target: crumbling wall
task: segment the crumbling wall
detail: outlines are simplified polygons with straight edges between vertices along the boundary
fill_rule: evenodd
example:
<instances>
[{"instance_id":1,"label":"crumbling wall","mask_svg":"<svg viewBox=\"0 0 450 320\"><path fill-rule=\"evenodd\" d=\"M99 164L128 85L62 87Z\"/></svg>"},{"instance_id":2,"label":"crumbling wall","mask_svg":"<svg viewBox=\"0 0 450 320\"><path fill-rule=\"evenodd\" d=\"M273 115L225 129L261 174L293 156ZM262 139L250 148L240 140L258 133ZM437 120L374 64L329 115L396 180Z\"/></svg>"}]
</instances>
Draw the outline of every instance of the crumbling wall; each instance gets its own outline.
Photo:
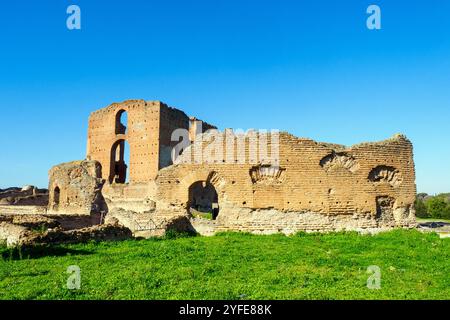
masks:
<instances>
[{"instance_id":1,"label":"crumbling wall","mask_svg":"<svg viewBox=\"0 0 450 320\"><path fill-rule=\"evenodd\" d=\"M211 183L218 193L220 212L217 219L218 228L254 231L293 229L298 230L334 229L341 230L345 224L354 229L359 228L406 226L415 226L414 203L416 192L412 144L405 136L397 135L388 140L376 143L365 143L350 147L316 142L309 139L298 138L282 132L279 136L279 163L272 165L267 160L272 148L271 139L268 139L268 151L258 155L258 159L251 159L249 144L245 145L246 163L239 163L238 153L235 147L231 162L227 159L215 158L210 162L195 163L196 150L202 150L194 145L181 157L178 165L161 170L156 181L157 185L158 210L165 212L178 208L179 213L188 211L190 186L199 181ZM318 223L307 223L307 215ZM221 137L220 141L226 141L225 133L220 133ZM359 219L361 223L349 223ZM247 141L253 137L246 135ZM204 148L208 143L202 142ZM279 214L274 218L274 212Z\"/></svg>"},{"instance_id":2,"label":"crumbling wall","mask_svg":"<svg viewBox=\"0 0 450 320\"><path fill-rule=\"evenodd\" d=\"M50 192L49 199L48 213L53 214L64 214L89 215L99 213L106 210L105 204L101 191L104 182L101 178L101 165L96 161L75 161L58 165L52 168L49 172L49 188Z\"/></svg>"},{"instance_id":3,"label":"crumbling wall","mask_svg":"<svg viewBox=\"0 0 450 320\"><path fill-rule=\"evenodd\" d=\"M381 142L360 144L350 147L335 144L321 143L284 133L265 134L253 132L235 135L232 131L203 133L214 127L195 118L188 118L185 113L157 101L131 100L116 104L92 113L89 119L87 161L58 165L50 171L50 190L49 211L56 213L89 214L109 211L106 220L119 222L137 234L155 235L165 231L169 225L189 229L189 218L193 228L210 233L223 230L237 230L257 233L346 230L365 230L415 226L414 203L416 192L412 143L400 134ZM183 152L176 164L172 164L171 152L178 141L172 141L172 133L177 129L188 130L189 140L197 138L193 145ZM211 221L193 218L191 207L201 211L212 210ZM129 144L130 162L125 164L124 153L125 141ZM119 120L125 112L128 116L125 126ZM129 169L129 183L124 183L127 169ZM230 140L234 146L228 148Z\"/></svg>"},{"instance_id":4,"label":"crumbling wall","mask_svg":"<svg viewBox=\"0 0 450 320\"><path fill-rule=\"evenodd\" d=\"M110 211L105 219L105 223L110 224L115 224L123 226L131 230L135 237L144 237L146 238L160 236L164 236L168 230L174 230L180 232L193 232L195 231L192 226L188 216L186 214L162 215L158 214L154 210L142 213L117 208Z\"/></svg>"}]
</instances>

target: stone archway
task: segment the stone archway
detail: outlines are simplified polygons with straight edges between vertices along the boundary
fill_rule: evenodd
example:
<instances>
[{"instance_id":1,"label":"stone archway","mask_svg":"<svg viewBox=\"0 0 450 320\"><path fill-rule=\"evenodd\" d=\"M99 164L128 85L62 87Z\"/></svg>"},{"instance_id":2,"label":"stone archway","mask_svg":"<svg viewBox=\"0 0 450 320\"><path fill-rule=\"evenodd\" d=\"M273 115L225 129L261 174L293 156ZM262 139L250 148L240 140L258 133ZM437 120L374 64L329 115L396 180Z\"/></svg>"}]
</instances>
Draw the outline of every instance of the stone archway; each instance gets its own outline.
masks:
<instances>
[{"instance_id":1,"label":"stone archway","mask_svg":"<svg viewBox=\"0 0 450 320\"><path fill-rule=\"evenodd\" d=\"M127 133L128 121L128 114L126 110L122 109L116 113L115 124L115 131L116 135L121 134L125 134Z\"/></svg>"},{"instance_id":2,"label":"stone archway","mask_svg":"<svg viewBox=\"0 0 450 320\"><path fill-rule=\"evenodd\" d=\"M218 194L214 186L210 182L204 181L198 181L189 186L189 195L188 210L210 215L212 220L216 220L218 216L220 208L219 207L219 201Z\"/></svg>"},{"instance_id":3,"label":"stone archway","mask_svg":"<svg viewBox=\"0 0 450 320\"><path fill-rule=\"evenodd\" d=\"M53 209L56 210L59 208L60 203L61 191L59 187L57 186L56 186L53 191Z\"/></svg>"},{"instance_id":4,"label":"stone archway","mask_svg":"<svg viewBox=\"0 0 450 320\"><path fill-rule=\"evenodd\" d=\"M110 164L110 168L109 183L116 183L123 184L127 182L129 178L128 170L129 166L129 153L130 155L129 145L126 140L121 139L121 140L116 141L113 145L111 149ZM128 150L125 149L128 148Z\"/></svg>"},{"instance_id":5,"label":"stone archway","mask_svg":"<svg viewBox=\"0 0 450 320\"><path fill-rule=\"evenodd\" d=\"M204 206L205 210L211 208L212 218L216 219L220 210L220 206L223 196L223 189L225 181L216 171L206 170L200 170L198 171L194 171L182 179L179 184L181 199L187 211L189 211L192 205L197 206L200 201L200 206Z\"/></svg>"}]
</instances>

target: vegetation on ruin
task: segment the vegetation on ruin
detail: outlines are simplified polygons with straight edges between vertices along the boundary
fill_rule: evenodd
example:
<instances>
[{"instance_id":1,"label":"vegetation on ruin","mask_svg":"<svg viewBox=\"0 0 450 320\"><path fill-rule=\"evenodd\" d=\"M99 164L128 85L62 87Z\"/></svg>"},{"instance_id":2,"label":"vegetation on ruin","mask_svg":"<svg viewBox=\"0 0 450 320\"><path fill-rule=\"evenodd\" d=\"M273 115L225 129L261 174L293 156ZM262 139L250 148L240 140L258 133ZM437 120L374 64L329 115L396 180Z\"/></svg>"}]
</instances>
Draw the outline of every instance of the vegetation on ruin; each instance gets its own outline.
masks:
<instances>
[{"instance_id":1,"label":"vegetation on ruin","mask_svg":"<svg viewBox=\"0 0 450 320\"><path fill-rule=\"evenodd\" d=\"M162 239L136 240L57 246L47 248L9 249L2 247L0 251L0 299L244 299L450 299L450 239L440 239L435 233L421 233L415 230L396 230L374 236L362 236L355 233L311 234L302 233L289 237L281 235L259 236L236 233L226 233L211 237L192 237L173 235ZM67 289L67 268L75 264L81 268L81 289L73 291ZM367 289L368 267L374 265L381 268L381 290L371 290Z\"/></svg>"},{"instance_id":2,"label":"vegetation on ruin","mask_svg":"<svg viewBox=\"0 0 450 320\"><path fill-rule=\"evenodd\" d=\"M195 218L199 218L209 220L213 220L213 213L211 212L202 212L191 209L191 215Z\"/></svg>"}]
</instances>

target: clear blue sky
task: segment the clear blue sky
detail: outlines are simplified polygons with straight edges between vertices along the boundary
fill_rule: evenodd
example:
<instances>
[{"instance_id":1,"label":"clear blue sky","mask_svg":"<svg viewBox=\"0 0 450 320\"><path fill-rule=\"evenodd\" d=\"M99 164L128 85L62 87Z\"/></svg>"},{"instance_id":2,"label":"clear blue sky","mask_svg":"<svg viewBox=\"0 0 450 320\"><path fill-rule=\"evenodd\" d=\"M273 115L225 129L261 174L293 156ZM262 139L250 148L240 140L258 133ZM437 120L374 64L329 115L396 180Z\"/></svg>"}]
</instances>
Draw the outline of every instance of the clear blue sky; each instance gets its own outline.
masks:
<instances>
[{"instance_id":1,"label":"clear blue sky","mask_svg":"<svg viewBox=\"0 0 450 320\"><path fill-rule=\"evenodd\" d=\"M47 186L47 172L54 164L85 158L88 114L92 111L116 102L132 98L163 101L222 128L282 129L303 137L349 145L364 141L381 140L399 132L406 134L414 143L418 190L430 193L450 191L450 1L436 0L308 1L218 0L148 0L109 1L105 0L3 1L0 7L0 94L2 131L0 165L0 188L29 184ZM82 31L69 31L66 27L66 8L71 4L80 5L82 12ZM371 4L380 5L382 12L382 31L371 31L366 28L366 8Z\"/></svg>"}]
</instances>

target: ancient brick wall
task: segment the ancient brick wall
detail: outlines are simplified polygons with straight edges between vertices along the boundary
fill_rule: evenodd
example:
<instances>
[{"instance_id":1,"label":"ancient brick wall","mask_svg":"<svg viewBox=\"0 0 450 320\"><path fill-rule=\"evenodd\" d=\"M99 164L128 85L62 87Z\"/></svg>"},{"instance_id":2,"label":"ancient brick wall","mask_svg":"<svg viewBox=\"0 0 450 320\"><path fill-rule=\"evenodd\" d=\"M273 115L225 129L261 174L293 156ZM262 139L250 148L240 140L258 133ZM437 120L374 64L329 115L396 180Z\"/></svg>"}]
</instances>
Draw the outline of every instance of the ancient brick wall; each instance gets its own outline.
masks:
<instances>
[{"instance_id":1,"label":"ancient brick wall","mask_svg":"<svg viewBox=\"0 0 450 320\"><path fill-rule=\"evenodd\" d=\"M237 148L234 148L234 164L224 159L217 158L210 163L195 164L196 145L192 146L191 153L187 152L181 159L181 164L162 170L157 179L158 191L157 198L176 207L185 208L189 206L189 187L198 181L210 182L216 187L219 198L221 220L230 222L225 215L234 216L233 225L239 225L239 217L234 215L236 210L247 209L256 210L276 210L282 218L284 213L312 213L330 216L360 216L369 217L366 227L374 227L372 220L385 225L397 225L414 223L414 203L416 192L412 144L404 136L398 135L388 140L376 143L364 143L348 148L339 145L319 143L309 139L298 138L283 132L280 136L279 156L279 166L268 165L267 156L251 159L249 146L246 142L246 163L238 164ZM240 224L252 228L252 211L248 211L246 219L242 213ZM267 214L266 228L273 221L277 221ZM271 154L271 141L269 137L267 155ZM225 133L222 133L222 141L225 141ZM246 136L247 141L253 138Z\"/></svg>"},{"instance_id":2,"label":"ancient brick wall","mask_svg":"<svg viewBox=\"0 0 450 320\"><path fill-rule=\"evenodd\" d=\"M314 141L284 133L263 134L254 132L235 135L232 131L203 133L215 127L157 101L130 100L122 103L116 103L92 113L89 120L87 159L96 161L81 162L60 165L50 170L50 211L79 214L93 212L93 205L98 207L98 191L101 184L101 196L107 207L110 218L127 221L126 225L138 225L134 231L153 233L146 226L160 226L179 217L191 218L192 209L212 211L213 221L205 223L204 219L191 219L195 230L237 230L258 233L309 231L374 229L415 226L414 203L416 192L412 143L405 137L397 135L385 141L359 144L351 147ZM171 152L178 141L172 141L172 134L177 129L187 130L190 141L196 139L173 166ZM73 174L84 167L83 183ZM129 148L130 160L126 161L124 148ZM126 124L122 124L121 119L126 112ZM125 180L129 168L129 183ZM201 194L206 189L209 194Z\"/></svg>"},{"instance_id":3,"label":"ancient brick wall","mask_svg":"<svg viewBox=\"0 0 450 320\"><path fill-rule=\"evenodd\" d=\"M90 116L89 121L87 158L101 162L102 169L102 177L108 182L114 182L116 174L115 169L115 161L127 160L114 155L118 148L126 147L125 140L128 144L129 150L129 163L125 163L129 168L129 182L139 182L151 180L155 177L159 169L159 135L161 102L148 102L141 100L131 100L121 103L115 103L106 108L93 112ZM119 121L120 115L125 112L128 114L128 121L126 131L122 128Z\"/></svg>"},{"instance_id":4,"label":"ancient brick wall","mask_svg":"<svg viewBox=\"0 0 450 320\"><path fill-rule=\"evenodd\" d=\"M189 130L189 124L190 126L189 117L185 113L177 109L171 108L164 105L161 109L160 115L159 142L160 155L159 156L159 169L161 169L172 165L172 152L173 148L179 141L172 141L172 135L174 131L178 129L182 129Z\"/></svg>"}]
</instances>

